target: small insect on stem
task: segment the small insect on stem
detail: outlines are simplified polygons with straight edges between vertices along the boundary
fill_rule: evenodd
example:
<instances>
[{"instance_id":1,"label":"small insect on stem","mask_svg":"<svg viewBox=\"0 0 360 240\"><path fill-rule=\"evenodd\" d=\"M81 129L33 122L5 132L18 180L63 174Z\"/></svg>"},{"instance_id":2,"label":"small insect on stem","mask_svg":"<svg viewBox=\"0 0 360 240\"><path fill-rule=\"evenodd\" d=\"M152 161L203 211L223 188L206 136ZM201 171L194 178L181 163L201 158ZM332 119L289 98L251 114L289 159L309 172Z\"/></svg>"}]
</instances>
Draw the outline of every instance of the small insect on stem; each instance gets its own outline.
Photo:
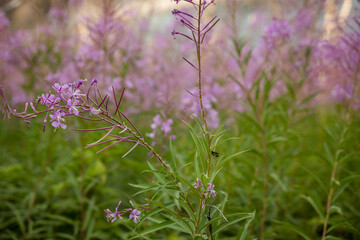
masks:
<instances>
[{"instance_id":1,"label":"small insect on stem","mask_svg":"<svg viewBox=\"0 0 360 240\"><path fill-rule=\"evenodd\" d=\"M217 152L213 151L211 151L211 155L217 158L221 155Z\"/></svg>"}]
</instances>

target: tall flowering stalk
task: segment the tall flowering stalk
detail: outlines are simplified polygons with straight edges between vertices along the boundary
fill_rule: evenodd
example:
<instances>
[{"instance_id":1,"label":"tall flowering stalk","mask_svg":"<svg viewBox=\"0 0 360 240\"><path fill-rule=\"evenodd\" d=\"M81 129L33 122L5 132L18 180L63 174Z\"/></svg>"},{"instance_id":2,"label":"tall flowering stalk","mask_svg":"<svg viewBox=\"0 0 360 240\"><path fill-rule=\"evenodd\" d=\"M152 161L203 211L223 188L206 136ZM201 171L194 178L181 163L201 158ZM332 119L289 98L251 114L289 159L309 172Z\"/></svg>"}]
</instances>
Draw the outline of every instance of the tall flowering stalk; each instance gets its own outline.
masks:
<instances>
[{"instance_id":1,"label":"tall flowering stalk","mask_svg":"<svg viewBox=\"0 0 360 240\"><path fill-rule=\"evenodd\" d=\"M198 73L198 88L199 102L201 110L201 114L204 125L206 130L209 146L210 146L210 135L206 119L206 115L203 103L202 90L202 77L201 46L203 43L207 34L220 20L217 16L213 17L210 21L205 24L203 24L204 13L207 8L215 2L214 0L208 2L204 0L200 0L197 2L190 0L183 0L194 7L196 11L197 15L194 16L193 14L175 9L172 12L175 17L191 32L187 33L178 32L174 30L172 33L174 35L179 35L184 37L194 42L196 47L197 67L191 62L185 58L183 59L192 66ZM174 0L178 4L181 0Z\"/></svg>"},{"instance_id":2,"label":"tall flowering stalk","mask_svg":"<svg viewBox=\"0 0 360 240\"><path fill-rule=\"evenodd\" d=\"M23 120L28 123L41 114L45 115L43 128L44 132L48 121L55 130L67 129L68 119L72 117L105 124L101 127L90 129L71 129L75 131L104 131L104 135L99 140L87 145L87 147L106 146L96 152L99 153L112 147L121 142L127 142L133 146L122 156L125 157L138 146L142 146L149 150L162 166L160 170L149 163L149 167L156 177L157 183L140 191L142 193L149 191L156 191L148 204L136 206L130 201L132 208L120 209L121 200L118 204L114 213L108 209L104 210L108 221L112 222L123 218L124 213L129 213L129 220L140 225L144 220L152 222L151 215L158 213L164 218L164 222L153 221L161 227L151 228L137 234L134 238L142 236L166 227L179 229L184 233L188 234L194 239L213 239L226 226L247 219L248 223L243 229L247 228L254 215L246 213L236 213L226 217L223 213L227 198L220 199L217 195L227 195L222 192L217 192L213 182L216 176L228 161L243 152L236 153L227 157L220 156L215 150L217 144L220 137L210 133L206 119L202 90L203 78L202 74L201 47L208 33L220 21L216 16L206 23L203 23L205 9L214 4L214 0L209 2L202 0L196 2L189 0L183 0L196 9L196 16L176 9L172 12L182 24L188 29L191 33L181 33L174 30L172 34L185 37L195 43L197 60L197 65L184 58L185 61L198 71L198 98L201 111L202 123L194 117L202 131L199 135L193 126L188 125L196 145L195 162L196 182L188 180L181 175L180 169L176 167L176 159L172 159L171 168L162 158L145 140L141 133L120 108L124 93L124 89L118 96L114 87L109 89L113 91L108 95L98 87L98 82L95 78L90 82L80 80L70 83L55 83L52 90L39 96L34 103L26 103L24 112L18 112L9 106L9 104L0 86L0 97L2 109L6 117L14 116ZM151 139L159 126L166 135L171 131L172 119L164 121L158 116L153 127L154 132L150 135ZM147 215L141 216L143 210L153 210ZM167 199L156 196L166 194L171 198ZM242 240L246 234L245 229L241 236ZM143 207L149 205L149 209Z\"/></svg>"},{"instance_id":3,"label":"tall flowering stalk","mask_svg":"<svg viewBox=\"0 0 360 240\"><path fill-rule=\"evenodd\" d=\"M180 32L173 30L172 35L179 35L194 42L196 50L197 65L193 63L184 57L182 58L198 72L198 97L201 113L202 120L205 130L204 130L198 120L198 123L201 127L203 133L205 133L206 140L202 140L201 134L198 138L193 128L189 125L194 140L196 145L203 145L197 148L197 152L201 156L199 161L195 161L196 168L196 175L204 177L201 179L197 178L194 188L199 192L199 203L197 211L194 214L194 235L205 238L203 234L204 229L201 225L204 220L206 206L208 209L207 224L208 234L206 234L207 238L214 239L213 229L214 227L212 223L214 215L213 210L218 210L222 217L227 223L228 221L221 211L217 206L209 204L211 198L216 198L215 185L211 183L225 162L218 160L219 154L212 150L216 147L212 145L212 140L215 140L215 145L218 139L214 135L210 133L206 118L206 114L203 102L203 95L202 56L202 45L207 35L220 20L216 15L209 21L203 24L204 20L205 10L216 2L213 0L209 1L203 0L194 1L192 0L184 0L185 3L192 6L195 10L196 15L189 12L174 9L172 13L180 23L188 29L188 32ZM181 0L174 0L178 4ZM199 171L200 167L203 172ZM234 156L242 152L232 155Z\"/></svg>"}]
</instances>

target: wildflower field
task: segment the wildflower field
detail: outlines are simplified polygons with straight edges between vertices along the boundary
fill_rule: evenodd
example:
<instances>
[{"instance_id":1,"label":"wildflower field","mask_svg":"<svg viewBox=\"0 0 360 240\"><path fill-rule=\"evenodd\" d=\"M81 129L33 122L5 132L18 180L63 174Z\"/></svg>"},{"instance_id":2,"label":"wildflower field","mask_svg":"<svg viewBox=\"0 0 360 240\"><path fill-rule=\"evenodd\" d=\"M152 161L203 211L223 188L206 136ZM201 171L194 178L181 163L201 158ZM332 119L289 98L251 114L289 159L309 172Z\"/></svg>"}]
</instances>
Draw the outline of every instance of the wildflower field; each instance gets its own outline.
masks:
<instances>
[{"instance_id":1,"label":"wildflower field","mask_svg":"<svg viewBox=\"0 0 360 240\"><path fill-rule=\"evenodd\" d=\"M360 3L356 0L280 0L276 1L244 0L116 0L16 1L11 0L0 3L0 114L2 118L0 125L0 239L162 239L307 240L360 240ZM30 19L43 16L36 20L19 20L18 10L31 2L42 7L42 15L30 14Z\"/></svg>"}]
</instances>

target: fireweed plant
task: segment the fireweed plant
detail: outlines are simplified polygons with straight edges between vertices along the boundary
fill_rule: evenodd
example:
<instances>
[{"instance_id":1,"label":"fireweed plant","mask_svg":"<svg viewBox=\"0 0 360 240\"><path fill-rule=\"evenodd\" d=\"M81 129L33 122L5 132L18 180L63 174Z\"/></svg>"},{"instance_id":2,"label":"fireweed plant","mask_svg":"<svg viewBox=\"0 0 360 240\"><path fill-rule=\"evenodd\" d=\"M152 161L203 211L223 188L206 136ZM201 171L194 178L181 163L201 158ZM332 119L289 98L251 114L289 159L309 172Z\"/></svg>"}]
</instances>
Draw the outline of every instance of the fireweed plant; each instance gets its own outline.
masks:
<instances>
[{"instance_id":1,"label":"fireweed plant","mask_svg":"<svg viewBox=\"0 0 360 240\"><path fill-rule=\"evenodd\" d=\"M214 3L202 0L201 28L198 27L199 1L179 1L174 13L177 24L170 23L165 34L159 33L147 38L148 25L133 11L128 11L115 1L106 1L99 8L99 15L86 18L81 27L90 34L79 35L67 19L72 16L73 4L68 9L51 9L45 22L34 29L13 29L5 13L0 12L0 77L2 110L30 122L35 115L41 117L31 123L40 127L27 128L16 121L1 122L0 167L0 239L123 239L136 238L159 239L188 239L197 234L202 237L224 239L242 239L244 232L236 222L243 217L246 222L250 215L236 213L255 209L256 214L247 229L249 239L359 239L360 214L359 209L359 99L359 11L338 30L334 37L329 39L323 37L322 19L325 0L286 0L277 5L276 14L270 12L265 2L254 11L249 11L249 1L229 0L215 2L222 15L221 24L213 25L218 19L209 16ZM28 113L17 113L10 105L28 100L30 96L40 96L34 103L27 105ZM200 41L200 67L197 56L199 28L205 41ZM241 149L253 149L246 153L233 155L234 162L227 158ZM46 120L46 132L37 131L43 124L41 114ZM72 82L87 76L100 80ZM71 135L62 128L82 130ZM152 157L147 164L142 161L148 153ZM221 122L228 131L216 130ZM148 146L165 162L164 167ZM199 96L199 78L201 85L202 111ZM134 151L118 160L135 146L139 151ZM88 141L91 151L81 149ZM176 124L185 116L187 124ZM236 136L233 142L221 140ZM185 131L180 127L190 128L190 135ZM181 62L179 55L187 59Z\"/></svg>"},{"instance_id":2,"label":"fireweed plant","mask_svg":"<svg viewBox=\"0 0 360 240\"><path fill-rule=\"evenodd\" d=\"M138 146L146 148L157 162L157 166L149 162L150 172L154 174L156 181L153 185L132 185L142 189L137 194L149 193L150 198L146 199L147 203L137 204L130 201L131 208L122 208L122 201L119 201L114 211L106 208L105 212L107 221L112 223L125 217L137 224L134 231L142 224L152 224L139 233L134 233L133 239L146 236L164 228L169 228L188 235L193 239L218 239L221 231L228 226L238 222L246 220L246 224L240 228L237 235L239 239L245 239L250 223L254 217L255 213L235 213L224 215L227 194L214 186L214 179L228 161L246 151L239 152L229 156L224 156L215 152L222 134L219 129L212 133L207 123L206 112L203 103L203 94L202 89L203 81L201 49L207 35L220 20L215 16L209 21L204 23L204 17L207 9L215 4L214 0L210 1L201 0L197 1L185 0L183 1L194 9L194 14L190 11L172 10L173 14L190 33L184 33L173 30L172 35L184 37L193 42L196 50L196 65L184 57L184 59L198 74L198 95L191 95L198 99L201 112L201 121L192 115L196 126L183 122L188 126L196 148L196 153L192 161L195 171L193 179L187 179L176 165L176 157L172 155L172 164L168 164L162 157L151 145L147 143L144 137L134 124L121 109L121 104L125 94L125 88L118 94L113 86L111 96L101 91L98 86L98 80L80 80L69 83L55 83L50 91L42 94L34 102L26 103L24 112L19 112L11 108L1 87L0 91L1 101L3 107L4 117L14 116L28 123L34 118L44 115L43 126L44 132L49 122L55 131L68 128L68 119L72 117L102 124L100 128L84 129L70 129L75 131L86 132L106 131L104 135L96 141L87 145L87 147L102 147L96 153L102 152L122 142L130 144L129 149L122 157L124 158ZM168 128L164 127L163 132L169 132ZM170 153L174 149L170 143ZM164 124L171 125L172 121ZM176 0L176 5L181 1Z\"/></svg>"}]
</instances>

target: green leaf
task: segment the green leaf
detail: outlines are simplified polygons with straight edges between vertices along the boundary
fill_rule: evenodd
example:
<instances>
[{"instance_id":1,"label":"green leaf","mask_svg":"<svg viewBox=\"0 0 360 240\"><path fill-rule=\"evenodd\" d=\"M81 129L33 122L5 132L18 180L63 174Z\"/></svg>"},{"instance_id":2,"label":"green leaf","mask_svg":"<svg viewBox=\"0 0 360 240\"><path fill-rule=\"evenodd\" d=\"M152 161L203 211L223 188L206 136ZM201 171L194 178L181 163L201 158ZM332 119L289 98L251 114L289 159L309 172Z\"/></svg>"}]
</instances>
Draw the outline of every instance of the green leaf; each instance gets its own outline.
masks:
<instances>
[{"instance_id":1,"label":"green leaf","mask_svg":"<svg viewBox=\"0 0 360 240\"><path fill-rule=\"evenodd\" d=\"M270 175L278 184L280 186L282 190L282 191L287 192L288 190L286 185L285 184L279 177L275 172L272 172Z\"/></svg>"},{"instance_id":2,"label":"green leaf","mask_svg":"<svg viewBox=\"0 0 360 240\"><path fill-rule=\"evenodd\" d=\"M247 152L251 150L249 149L245 150L244 150L231 155L222 160L219 160L218 164L215 167L212 172L213 173L215 172L222 167L233 158L237 156Z\"/></svg>"},{"instance_id":3,"label":"green leaf","mask_svg":"<svg viewBox=\"0 0 360 240\"><path fill-rule=\"evenodd\" d=\"M164 205L161 204L157 202L154 202L154 204L156 204L168 212L172 217L168 217L170 221L171 220L175 223L179 225L184 231L190 234L192 234L193 230L192 228L186 220L178 214L169 208ZM165 213L164 215L166 216Z\"/></svg>"},{"instance_id":4,"label":"green leaf","mask_svg":"<svg viewBox=\"0 0 360 240\"><path fill-rule=\"evenodd\" d=\"M15 206L15 205L12 204L8 202L6 202L7 207L11 209L11 210L14 214L21 231L23 234L25 231L25 226L24 219L21 215L19 211Z\"/></svg>"},{"instance_id":5,"label":"green leaf","mask_svg":"<svg viewBox=\"0 0 360 240\"><path fill-rule=\"evenodd\" d=\"M314 200L313 198L309 196L302 195L300 196L312 205L312 206L315 210L323 222L324 220L324 215L322 209L321 211L320 203L315 201Z\"/></svg>"},{"instance_id":6,"label":"green leaf","mask_svg":"<svg viewBox=\"0 0 360 240\"><path fill-rule=\"evenodd\" d=\"M341 215L343 215L342 209L340 207L333 205L330 207L330 214L336 212Z\"/></svg>"},{"instance_id":7,"label":"green leaf","mask_svg":"<svg viewBox=\"0 0 360 240\"><path fill-rule=\"evenodd\" d=\"M325 237L325 240L343 240L345 239L337 237L329 235Z\"/></svg>"},{"instance_id":8,"label":"green leaf","mask_svg":"<svg viewBox=\"0 0 360 240\"><path fill-rule=\"evenodd\" d=\"M147 162L150 168L158 181L162 184L166 184L166 181L160 172L148 161L149 162Z\"/></svg>"},{"instance_id":9,"label":"green leaf","mask_svg":"<svg viewBox=\"0 0 360 240\"><path fill-rule=\"evenodd\" d=\"M238 238L237 236L236 240L245 240L246 235L247 237L247 232L251 222L252 222L255 216L255 212L251 213L253 214L252 216L247 222L244 227L240 232L239 230Z\"/></svg>"},{"instance_id":10,"label":"green leaf","mask_svg":"<svg viewBox=\"0 0 360 240\"><path fill-rule=\"evenodd\" d=\"M225 228L229 226L245 219L251 218L253 217L253 213L235 213L237 214L232 214L227 216L228 221L226 222L224 222L218 225L213 228L213 233L214 235L218 233ZM206 226L210 224L210 223L215 222L214 219L210 221L204 226ZM216 219L216 221L220 220L220 217ZM244 216L245 215L247 216Z\"/></svg>"},{"instance_id":11,"label":"green leaf","mask_svg":"<svg viewBox=\"0 0 360 240\"><path fill-rule=\"evenodd\" d=\"M268 141L268 145L274 144L280 142L286 142L289 140L285 137L282 137L281 136L272 138Z\"/></svg>"},{"instance_id":12,"label":"green leaf","mask_svg":"<svg viewBox=\"0 0 360 240\"><path fill-rule=\"evenodd\" d=\"M170 139L169 148L170 155L171 157L172 167L176 173L177 170L176 163L175 150L173 145L173 141L171 140Z\"/></svg>"},{"instance_id":13,"label":"green leaf","mask_svg":"<svg viewBox=\"0 0 360 240\"><path fill-rule=\"evenodd\" d=\"M228 226L239 221L250 218L249 213L234 213L236 214L231 214L227 216L226 215L227 221L225 220L223 216L221 216L214 218L209 221L207 221L204 225L200 226L198 230L199 232L207 227L211 224L214 225L219 221L223 221L225 222L214 227L214 231L216 229L219 231ZM216 232L213 233L216 234ZM222 227L219 226L221 225ZM230 219L232 220L229 220ZM229 223L231 224L228 224Z\"/></svg>"},{"instance_id":14,"label":"green leaf","mask_svg":"<svg viewBox=\"0 0 360 240\"><path fill-rule=\"evenodd\" d=\"M327 189L325 185L318 175L314 173L308 169L303 166L300 166L301 168L311 175L321 188L323 190L324 194L327 194Z\"/></svg>"},{"instance_id":15,"label":"green leaf","mask_svg":"<svg viewBox=\"0 0 360 240\"><path fill-rule=\"evenodd\" d=\"M304 238L306 240L312 240L313 238L308 235L303 229L304 228L299 227L289 223L276 220L274 220L272 221L281 225L285 228L297 233L298 234Z\"/></svg>"},{"instance_id":16,"label":"green leaf","mask_svg":"<svg viewBox=\"0 0 360 240\"><path fill-rule=\"evenodd\" d=\"M346 161L352 158L353 157L358 157L358 156L360 152L360 151L355 151L357 152L353 152L349 154L345 154L347 155L341 157L340 159L339 157L339 163L345 162Z\"/></svg>"},{"instance_id":17,"label":"green leaf","mask_svg":"<svg viewBox=\"0 0 360 240\"><path fill-rule=\"evenodd\" d=\"M129 239L135 239L140 237L141 236L155 232L162 229L167 228L172 225L174 224L174 222L170 220L166 220L161 223L157 224L157 223L150 227L147 227L146 229L135 236Z\"/></svg>"},{"instance_id":18,"label":"green leaf","mask_svg":"<svg viewBox=\"0 0 360 240\"><path fill-rule=\"evenodd\" d=\"M201 198L201 195L197 189L195 189L193 185L185 179L181 177L177 174L174 173L174 176L182 183L183 183L188 186L190 190L200 198Z\"/></svg>"},{"instance_id":19,"label":"green leaf","mask_svg":"<svg viewBox=\"0 0 360 240\"><path fill-rule=\"evenodd\" d=\"M263 129L262 128L255 119L244 113L241 114L241 115L245 120L256 128L258 132L263 132Z\"/></svg>"},{"instance_id":20,"label":"green leaf","mask_svg":"<svg viewBox=\"0 0 360 240\"><path fill-rule=\"evenodd\" d=\"M190 207L185 199L182 201L180 201L181 205L181 207L185 209L185 211L189 214L190 218L190 221L191 219L194 224L196 222L196 218L195 214Z\"/></svg>"},{"instance_id":21,"label":"green leaf","mask_svg":"<svg viewBox=\"0 0 360 240\"><path fill-rule=\"evenodd\" d=\"M163 208L162 207L158 207L146 213L145 216L142 217L140 221L136 226L134 230L136 230L136 228L142 224L146 219L148 219L155 214L159 213L159 212L163 211ZM163 204L167 207L171 207L175 205L174 203L165 203L167 204ZM151 221L153 221L152 219Z\"/></svg>"}]
</instances>

